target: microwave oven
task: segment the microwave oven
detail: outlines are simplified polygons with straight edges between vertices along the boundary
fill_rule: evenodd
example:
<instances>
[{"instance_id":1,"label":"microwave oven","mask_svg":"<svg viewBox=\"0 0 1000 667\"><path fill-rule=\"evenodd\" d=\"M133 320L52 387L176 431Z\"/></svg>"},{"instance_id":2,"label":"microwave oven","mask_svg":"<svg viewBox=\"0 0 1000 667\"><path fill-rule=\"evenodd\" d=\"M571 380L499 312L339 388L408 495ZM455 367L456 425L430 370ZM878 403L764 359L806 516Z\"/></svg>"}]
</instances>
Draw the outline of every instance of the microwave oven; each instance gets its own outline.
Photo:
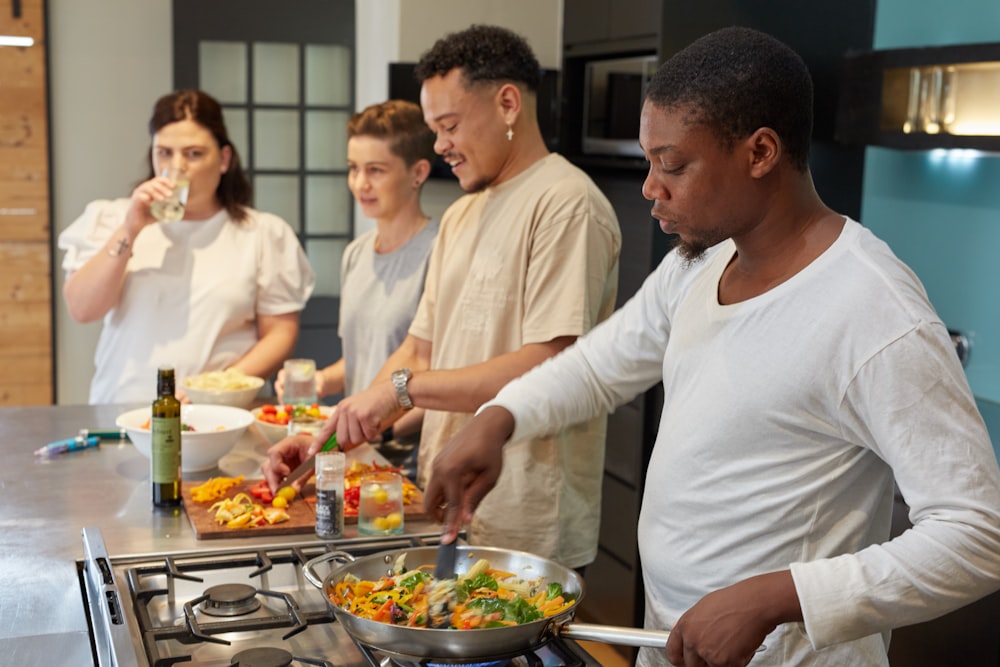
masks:
<instances>
[{"instance_id":1,"label":"microwave oven","mask_svg":"<svg viewBox=\"0 0 1000 667\"><path fill-rule=\"evenodd\" d=\"M648 55L588 61L584 67L584 83L582 136L581 149L584 154L630 157L644 157L638 142L639 119L642 105L648 83L658 64L656 56Z\"/></svg>"}]
</instances>

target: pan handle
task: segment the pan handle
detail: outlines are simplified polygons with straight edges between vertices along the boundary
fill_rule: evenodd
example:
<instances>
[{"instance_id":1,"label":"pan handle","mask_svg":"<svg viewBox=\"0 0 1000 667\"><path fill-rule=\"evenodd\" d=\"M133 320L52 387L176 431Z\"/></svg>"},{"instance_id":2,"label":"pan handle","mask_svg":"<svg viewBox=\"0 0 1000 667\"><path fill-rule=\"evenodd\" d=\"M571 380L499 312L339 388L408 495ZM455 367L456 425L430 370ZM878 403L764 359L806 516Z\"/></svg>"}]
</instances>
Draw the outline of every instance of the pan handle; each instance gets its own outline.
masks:
<instances>
[{"instance_id":1,"label":"pan handle","mask_svg":"<svg viewBox=\"0 0 1000 667\"><path fill-rule=\"evenodd\" d=\"M665 648L670 635L670 631L652 630L583 623L572 623L560 624L556 623L553 629L555 633L564 638L575 640L594 641L603 643L639 647ZM755 654L765 651L767 646L763 644L756 649Z\"/></svg>"},{"instance_id":2,"label":"pan handle","mask_svg":"<svg viewBox=\"0 0 1000 667\"><path fill-rule=\"evenodd\" d=\"M316 574L315 567L322 563L332 560L347 563L355 561L355 557L348 553L343 551L330 551L306 562L302 567L306 578L317 588L323 590L323 579Z\"/></svg>"},{"instance_id":3,"label":"pan handle","mask_svg":"<svg viewBox=\"0 0 1000 667\"><path fill-rule=\"evenodd\" d=\"M604 643L640 647L646 647L665 648L670 635L670 631L651 630L583 623L569 623L561 625L556 624L555 631L561 637L574 640L594 641Z\"/></svg>"}]
</instances>

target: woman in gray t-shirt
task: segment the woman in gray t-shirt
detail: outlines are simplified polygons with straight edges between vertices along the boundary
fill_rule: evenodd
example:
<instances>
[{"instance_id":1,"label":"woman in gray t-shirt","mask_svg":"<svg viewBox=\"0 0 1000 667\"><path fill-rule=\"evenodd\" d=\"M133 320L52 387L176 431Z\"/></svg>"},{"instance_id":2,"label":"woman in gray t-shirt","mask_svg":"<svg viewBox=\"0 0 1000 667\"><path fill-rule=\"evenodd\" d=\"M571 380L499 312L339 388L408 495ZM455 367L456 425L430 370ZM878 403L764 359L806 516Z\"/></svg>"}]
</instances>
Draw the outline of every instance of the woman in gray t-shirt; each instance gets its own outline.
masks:
<instances>
[{"instance_id":1,"label":"woman in gray t-shirt","mask_svg":"<svg viewBox=\"0 0 1000 667\"><path fill-rule=\"evenodd\" d=\"M365 215L375 221L376 227L353 240L344 251L341 266L341 294L338 333L342 340L343 357L316 373L317 396L349 395L368 387L391 354L404 340L422 294L428 261L439 226L421 211L420 194L434 158L434 136L425 124L419 105L394 99L354 114L347 125L348 186ZM394 425L394 433L385 437L417 442L423 410L414 409ZM282 395L284 376L279 372L276 384L278 396Z\"/></svg>"}]
</instances>

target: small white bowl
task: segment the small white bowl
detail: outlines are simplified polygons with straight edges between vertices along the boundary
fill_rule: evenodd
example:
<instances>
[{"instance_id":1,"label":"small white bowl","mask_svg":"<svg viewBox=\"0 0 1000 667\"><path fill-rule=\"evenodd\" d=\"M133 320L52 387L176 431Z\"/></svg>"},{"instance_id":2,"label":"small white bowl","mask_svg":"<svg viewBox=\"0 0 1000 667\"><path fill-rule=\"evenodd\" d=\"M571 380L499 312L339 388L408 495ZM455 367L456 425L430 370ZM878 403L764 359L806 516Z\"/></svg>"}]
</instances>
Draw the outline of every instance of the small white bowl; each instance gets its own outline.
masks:
<instances>
[{"instance_id":1,"label":"small white bowl","mask_svg":"<svg viewBox=\"0 0 1000 667\"><path fill-rule=\"evenodd\" d=\"M220 389L198 388L190 383L197 384L196 380L201 376L186 377L181 383L181 387L193 404L206 404L231 406L241 408L249 408L253 403L265 381L263 378L252 376L242 376L241 381L247 385L237 389Z\"/></svg>"},{"instance_id":2,"label":"small white bowl","mask_svg":"<svg viewBox=\"0 0 1000 667\"><path fill-rule=\"evenodd\" d=\"M181 422L192 427L194 431L182 431L181 437L182 451L182 472L195 472L215 468L220 458L230 452L238 440L254 420L254 416L247 410L231 406L183 404L181 410ZM116 420L116 426L125 429L136 448L148 459L151 455L151 433L148 426L144 426L151 416L151 408L140 408L120 414Z\"/></svg>"}]
</instances>

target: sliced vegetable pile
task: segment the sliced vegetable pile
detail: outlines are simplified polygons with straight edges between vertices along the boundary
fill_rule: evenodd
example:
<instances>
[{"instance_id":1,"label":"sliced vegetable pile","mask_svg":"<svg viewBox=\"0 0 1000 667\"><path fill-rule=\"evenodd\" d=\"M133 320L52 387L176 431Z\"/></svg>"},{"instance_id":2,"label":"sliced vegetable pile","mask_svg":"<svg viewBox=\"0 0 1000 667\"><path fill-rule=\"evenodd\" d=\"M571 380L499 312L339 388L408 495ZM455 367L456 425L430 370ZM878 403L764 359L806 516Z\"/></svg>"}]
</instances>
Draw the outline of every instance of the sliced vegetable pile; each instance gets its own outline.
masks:
<instances>
[{"instance_id":1,"label":"sliced vegetable pile","mask_svg":"<svg viewBox=\"0 0 1000 667\"><path fill-rule=\"evenodd\" d=\"M565 593L559 583L543 583L542 579L524 580L509 572L491 568L488 560L480 559L456 582L457 602L450 614L450 628L463 630L511 626L530 622L561 613L574 605L576 595ZM330 598L335 605L362 618L403 626L427 627L430 590L434 587L433 565L424 565L408 572L401 558L396 563L393 576L383 577L376 581L362 580L352 574L347 575L333 587Z\"/></svg>"},{"instance_id":2,"label":"sliced vegetable pile","mask_svg":"<svg viewBox=\"0 0 1000 667\"><path fill-rule=\"evenodd\" d=\"M272 494L265 480L261 480L249 489L249 494L242 492L238 493L232 498L225 498L228 492L243 481L243 476L236 477L215 477L198 486L191 488L191 497L195 502L204 503L218 500L206 510L215 513L214 519L217 524L236 529L250 528L284 522L292 519L286 510L298 493L291 487L282 487L276 494ZM263 503L271 504L265 507Z\"/></svg>"},{"instance_id":3,"label":"sliced vegetable pile","mask_svg":"<svg viewBox=\"0 0 1000 667\"><path fill-rule=\"evenodd\" d=\"M197 502L209 502L224 497L229 489L243 481L244 477L241 475L237 477L223 477L211 478L203 484L191 488L190 490L193 500Z\"/></svg>"},{"instance_id":4,"label":"sliced vegetable pile","mask_svg":"<svg viewBox=\"0 0 1000 667\"><path fill-rule=\"evenodd\" d=\"M298 418L306 416L317 418L323 418L324 416L321 412L319 404L315 403L311 405L292 405L288 404L284 405L280 405L266 404L261 407L257 417L261 421L278 425L287 426L289 422L292 418Z\"/></svg>"},{"instance_id":5,"label":"sliced vegetable pile","mask_svg":"<svg viewBox=\"0 0 1000 667\"><path fill-rule=\"evenodd\" d=\"M215 511L215 522L228 528L249 528L288 521L290 517L283 508L275 507L264 507L256 503L245 493L241 492L231 499L220 500L211 506L208 511Z\"/></svg>"}]
</instances>

